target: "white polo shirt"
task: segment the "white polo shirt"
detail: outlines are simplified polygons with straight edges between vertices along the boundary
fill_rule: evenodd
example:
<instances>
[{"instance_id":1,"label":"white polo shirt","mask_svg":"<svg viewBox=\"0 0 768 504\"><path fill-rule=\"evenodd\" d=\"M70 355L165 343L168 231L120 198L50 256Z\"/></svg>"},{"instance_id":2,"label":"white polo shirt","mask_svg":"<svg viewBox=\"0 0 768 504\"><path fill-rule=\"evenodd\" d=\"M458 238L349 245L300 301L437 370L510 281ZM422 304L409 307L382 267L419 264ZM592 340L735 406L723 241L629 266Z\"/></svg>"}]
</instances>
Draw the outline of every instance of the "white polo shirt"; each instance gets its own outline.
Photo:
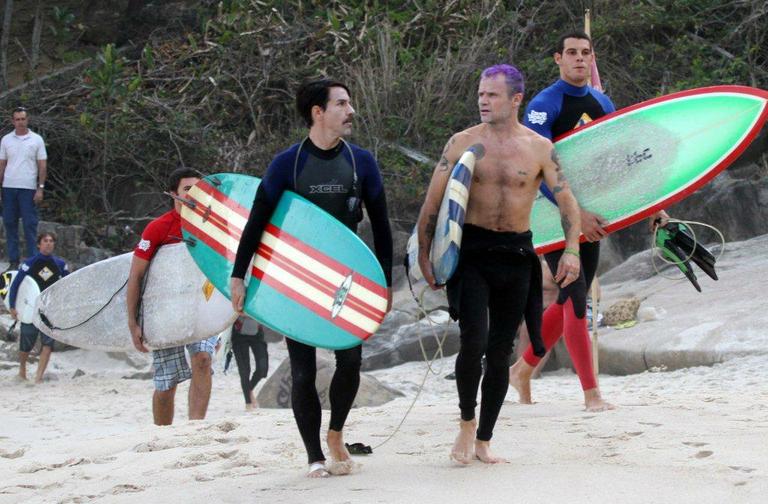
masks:
<instances>
[{"instance_id":1,"label":"white polo shirt","mask_svg":"<svg viewBox=\"0 0 768 504\"><path fill-rule=\"evenodd\" d=\"M47 160L47 154L42 137L30 130L26 135L20 136L16 135L15 131L4 136L0 142L0 160L7 160L2 186L6 188L37 189L38 171L37 160Z\"/></svg>"}]
</instances>

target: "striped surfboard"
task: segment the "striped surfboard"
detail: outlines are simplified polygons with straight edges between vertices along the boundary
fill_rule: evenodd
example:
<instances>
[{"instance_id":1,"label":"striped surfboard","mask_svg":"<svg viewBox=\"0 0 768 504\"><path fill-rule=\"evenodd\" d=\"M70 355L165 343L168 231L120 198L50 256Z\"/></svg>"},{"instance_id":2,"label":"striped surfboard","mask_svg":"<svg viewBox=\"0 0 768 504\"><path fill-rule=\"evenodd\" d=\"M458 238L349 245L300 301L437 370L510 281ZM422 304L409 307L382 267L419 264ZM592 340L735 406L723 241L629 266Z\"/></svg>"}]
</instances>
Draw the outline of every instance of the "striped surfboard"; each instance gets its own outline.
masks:
<instances>
[{"instance_id":1,"label":"striped surfboard","mask_svg":"<svg viewBox=\"0 0 768 504\"><path fill-rule=\"evenodd\" d=\"M356 235L337 220L307 200L288 191L281 199L264 233L249 270L244 311L255 319L292 339L314 346L331 349L349 348L359 344L376 332L386 313L387 291L384 275L374 254ZM182 229L191 254L200 268L218 290L229 298L229 282L237 249L260 179L238 174L216 174L204 178L189 191L190 204L182 209Z\"/></svg>"},{"instance_id":2,"label":"striped surfboard","mask_svg":"<svg viewBox=\"0 0 768 504\"><path fill-rule=\"evenodd\" d=\"M430 254L434 277L438 285L445 285L455 271L458 263L466 212L474 167L477 156L472 148L463 153L453 169L445 190L438 213L435 231ZM408 241L407 250L409 273L414 278L418 280L423 277L418 265L418 238L417 233L415 229Z\"/></svg>"}]
</instances>

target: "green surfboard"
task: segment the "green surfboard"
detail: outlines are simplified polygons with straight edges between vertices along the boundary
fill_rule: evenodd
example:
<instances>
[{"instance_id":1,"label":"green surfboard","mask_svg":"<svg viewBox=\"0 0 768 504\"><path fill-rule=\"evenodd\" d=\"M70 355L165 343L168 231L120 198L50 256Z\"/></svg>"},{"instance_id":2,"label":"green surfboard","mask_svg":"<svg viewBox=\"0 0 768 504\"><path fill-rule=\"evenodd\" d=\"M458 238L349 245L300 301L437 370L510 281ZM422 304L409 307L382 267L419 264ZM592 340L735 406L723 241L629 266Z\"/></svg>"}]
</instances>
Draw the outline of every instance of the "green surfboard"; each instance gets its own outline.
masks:
<instances>
[{"instance_id":1,"label":"green surfboard","mask_svg":"<svg viewBox=\"0 0 768 504\"><path fill-rule=\"evenodd\" d=\"M608 222L605 230L612 232L630 225L684 198L709 181L736 159L757 135L768 117L768 91L742 86L714 86L671 94L632 106L603 117L556 139L555 144L564 172L580 205L587 210L603 216ZM537 252L543 253L562 248L564 243L559 211L549 200L540 195L532 210L531 227Z\"/></svg>"}]
</instances>

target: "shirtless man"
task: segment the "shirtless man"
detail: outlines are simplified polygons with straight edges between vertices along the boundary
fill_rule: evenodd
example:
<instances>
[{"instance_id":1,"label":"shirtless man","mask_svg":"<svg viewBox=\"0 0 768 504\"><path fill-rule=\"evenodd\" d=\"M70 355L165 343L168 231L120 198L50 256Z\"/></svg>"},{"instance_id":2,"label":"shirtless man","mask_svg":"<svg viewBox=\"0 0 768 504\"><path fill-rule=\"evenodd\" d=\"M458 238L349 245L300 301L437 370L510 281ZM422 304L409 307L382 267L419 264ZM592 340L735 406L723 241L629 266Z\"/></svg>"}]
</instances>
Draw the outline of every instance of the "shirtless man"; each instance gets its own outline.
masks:
<instances>
[{"instance_id":1,"label":"shirtless man","mask_svg":"<svg viewBox=\"0 0 768 504\"><path fill-rule=\"evenodd\" d=\"M460 347L455 370L461 416L460 427L451 455L454 460L467 465L475 457L485 463L507 462L491 453L490 438L508 387L508 373L516 330L524 315L530 332L532 344L537 355L545 354L540 334L542 305L541 294L541 268L533 248L530 227L531 210L542 180L552 187L560 209L567 245L554 278L564 287L579 277L578 242L580 231L579 209L561 169L551 142L519 124L518 114L524 91L523 76L519 70L509 65L496 65L483 71L479 85L478 101L481 123L454 135L446 145L441 159L436 167L418 220L419 264L425 278L433 289L437 288L429 258L440 203L450 175L450 169L467 149L472 149L477 156L466 215L460 258L456 272L446 285L451 315L460 324ZM482 395L479 422L475 418L476 399L482 371L481 361L484 354L487 360L487 369L482 381Z\"/></svg>"}]
</instances>

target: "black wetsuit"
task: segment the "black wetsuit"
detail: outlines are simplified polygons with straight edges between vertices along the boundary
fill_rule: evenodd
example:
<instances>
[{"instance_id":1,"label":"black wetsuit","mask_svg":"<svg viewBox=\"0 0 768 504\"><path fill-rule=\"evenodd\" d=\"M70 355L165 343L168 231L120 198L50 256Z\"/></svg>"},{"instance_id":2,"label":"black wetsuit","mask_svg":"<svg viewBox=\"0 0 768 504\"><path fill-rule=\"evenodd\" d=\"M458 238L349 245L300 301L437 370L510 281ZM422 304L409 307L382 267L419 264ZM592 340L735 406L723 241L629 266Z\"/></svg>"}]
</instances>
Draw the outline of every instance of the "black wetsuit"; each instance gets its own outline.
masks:
<instances>
[{"instance_id":1,"label":"black wetsuit","mask_svg":"<svg viewBox=\"0 0 768 504\"><path fill-rule=\"evenodd\" d=\"M262 326L253 320L243 317L234 324L232 331L232 351L234 355L246 404L251 404L251 393L261 379L266 377L268 372L268 356L267 345L264 339L264 331ZM250 353L254 353L255 367L253 374L250 373Z\"/></svg>"},{"instance_id":2,"label":"black wetsuit","mask_svg":"<svg viewBox=\"0 0 768 504\"><path fill-rule=\"evenodd\" d=\"M361 202L365 205L372 226L375 253L383 269L388 285L391 285L392 245L384 188L376 161L370 153L355 145L342 142L330 150L319 149L307 138L303 143L294 145L277 156L271 163L257 192L252 209L239 246L232 276L243 279L250 261L259 243L260 236L284 190L294 191L321 207L354 231L362 217ZM286 338L291 365L292 381L291 395L293 412L308 455L308 463L325 460L320 441L321 407L315 384L316 372L316 348L311 346ZM362 346L357 346L350 349L336 351L336 368L329 391L331 407L330 429L341 432L359 387Z\"/></svg>"},{"instance_id":3,"label":"black wetsuit","mask_svg":"<svg viewBox=\"0 0 768 504\"><path fill-rule=\"evenodd\" d=\"M482 381L482 400L477 432L477 440L487 441L491 439L494 427L509 385L509 370L516 331L524 317L528 325L534 350L543 356L545 352L540 335L542 304L542 282L539 262L533 248L531 233L496 232L466 223L463 229L462 245L457 270L448 282L447 287L451 316L460 322L460 350L456 360L455 371L462 420L468 421L475 418L476 399L482 373L481 359L486 356L487 366Z\"/></svg>"}]
</instances>

